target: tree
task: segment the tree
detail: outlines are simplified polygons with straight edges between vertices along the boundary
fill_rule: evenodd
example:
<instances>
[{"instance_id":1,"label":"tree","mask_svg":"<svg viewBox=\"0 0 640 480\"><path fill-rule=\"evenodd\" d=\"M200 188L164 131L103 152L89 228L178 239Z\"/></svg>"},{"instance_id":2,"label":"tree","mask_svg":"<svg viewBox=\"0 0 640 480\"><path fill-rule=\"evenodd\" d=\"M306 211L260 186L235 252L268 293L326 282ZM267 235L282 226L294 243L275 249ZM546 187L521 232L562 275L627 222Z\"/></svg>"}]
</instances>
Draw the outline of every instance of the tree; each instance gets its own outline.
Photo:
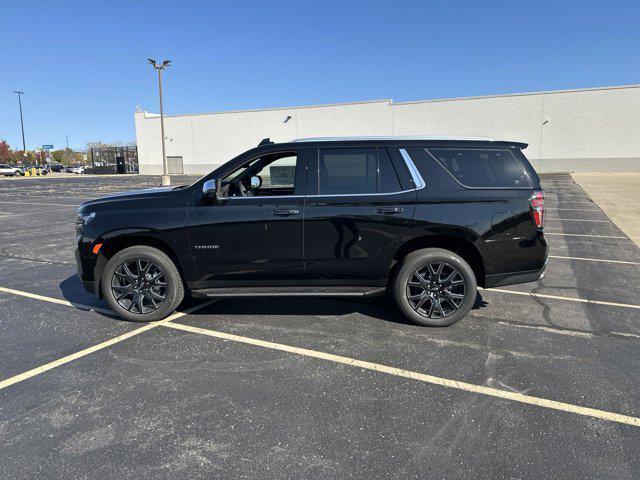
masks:
<instances>
[{"instance_id":1,"label":"tree","mask_svg":"<svg viewBox=\"0 0 640 480\"><path fill-rule=\"evenodd\" d=\"M74 159L75 159L75 152L70 148L66 148L61 150L55 150L51 152L51 156L54 162L64 164L66 165L76 163Z\"/></svg>"},{"instance_id":2,"label":"tree","mask_svg":"<svg viewBox=\"0 0 640 480\"><path fill-rule=\"evenodd\" d=\"M65 151L63 150L55 150L51 152L51 156L54 162L59 163L63 163L63 162L65 158Z\"/></svg>"},{"instance_id":3,"label":"tree","mask_svg":"<svg viewBox=\"0 0 640 480\"><path fill-rule=\"evenodd\" d=\"M13 163L15 156L8 143L4 140L0 140L0 161L4 163Z\"/></svg>"}]
</instances>

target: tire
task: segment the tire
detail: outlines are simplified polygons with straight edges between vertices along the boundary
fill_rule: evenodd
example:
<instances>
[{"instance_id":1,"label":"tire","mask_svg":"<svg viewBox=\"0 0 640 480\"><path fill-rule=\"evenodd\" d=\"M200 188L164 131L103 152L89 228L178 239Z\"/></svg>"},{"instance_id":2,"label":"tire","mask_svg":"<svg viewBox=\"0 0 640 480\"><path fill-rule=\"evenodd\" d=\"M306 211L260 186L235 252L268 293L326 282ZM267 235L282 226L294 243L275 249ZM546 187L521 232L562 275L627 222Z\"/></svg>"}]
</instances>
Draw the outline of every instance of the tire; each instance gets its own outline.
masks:
<instances>
[{"instance_id":1,"label":"tire","mask_svg":"<svg viewBox=\"0 0 640 480\"><path fill-rule=\"evenodd\" d=\"M396 303L405 316L417 324L425 326L447 326L457 322L467 315L475 302L477 291L477 282L474 272L467 262L458 255L448 250L437 248L428 248L415 251L405 257L404 261L395 279L393 290Z\"/></svg>"},{"instance_id":2,"label":"tire","mask_svg":"<svg viewBox=\"0 0 640 480\"><path fill-rule=\"evenodd\" d=\"M126 320L143 322L156 321L167 317L177 308L184 298L184 288L181 277L175 264L165 253L155 248L147 246L132 246L124 249L114 255L108 262L102 274L101 285L103 295L112 310ZM157 297L165 297L162 301Z\"/></svg>"}]
</instances>

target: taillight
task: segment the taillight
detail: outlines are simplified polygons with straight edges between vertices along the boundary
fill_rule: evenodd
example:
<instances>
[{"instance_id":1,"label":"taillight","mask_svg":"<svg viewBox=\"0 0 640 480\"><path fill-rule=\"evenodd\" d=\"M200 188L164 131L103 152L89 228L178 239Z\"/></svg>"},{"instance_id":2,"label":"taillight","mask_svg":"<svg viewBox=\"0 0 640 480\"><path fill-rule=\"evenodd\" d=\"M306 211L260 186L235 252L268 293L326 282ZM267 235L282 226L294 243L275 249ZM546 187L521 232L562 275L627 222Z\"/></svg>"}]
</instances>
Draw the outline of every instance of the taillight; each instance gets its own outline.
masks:
<instances>
[{"instance_id":1,"label":"taillight","mask_svg":"<svg viewBox=\"0 0 640 480\"><path fill-rule=\"evenodd\" d=\"M540 190L541 191L535 191L530 198L530 202L531 210L534 222L537 228L544 229L545 213L545 206L544 191Z\"/></svg>"}]
</instances>

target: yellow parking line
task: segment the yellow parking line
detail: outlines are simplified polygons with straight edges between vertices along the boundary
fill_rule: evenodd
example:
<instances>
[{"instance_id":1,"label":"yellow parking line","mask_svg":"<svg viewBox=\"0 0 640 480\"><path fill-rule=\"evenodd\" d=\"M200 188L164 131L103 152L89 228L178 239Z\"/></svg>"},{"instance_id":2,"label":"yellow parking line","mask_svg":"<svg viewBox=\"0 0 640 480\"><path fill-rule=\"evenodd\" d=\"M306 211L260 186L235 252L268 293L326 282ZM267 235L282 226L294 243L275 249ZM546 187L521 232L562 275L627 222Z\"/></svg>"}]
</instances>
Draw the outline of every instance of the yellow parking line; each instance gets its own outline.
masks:
<instances>
[{"instance_id":1,"label":"yellow parking line","mask_svg":"<svg viewBox=\"0 0 640 480\"><path fill-rule=\"evenodd\" d=\"M182 312L177 312L161 321L146 324L139 328L108 340L1 381L0 390L120 342L156 327L162 326L223 339L325 360L441 386L547 408L629 425L640 427L640 418L576 405L494 388L439 377L395 367L360 360L348 357L246 337L181 324L169 323L176 319L212 304L218 301L214 299L190 308ZM70 302L21 291L0 287L2 291L52 303L70 306L77 306ZM541 294L530 294L495 289L508 293L542 296ZM573 299L566 297L544 296L546 297L585 301L581 299ZM610 303L590 301L590 303Z\"/></svg>"},{"instance_id":2,"label":"yellow parking line","mask_svg":"<svg viewBox=\"0 0 640 480\"><path fill-rule=\"evenodd\" d=\"M66 306L70 306L84 310L95 311L99 313L114 314L111 310L68 301L51 297L48 297L40 295L4 287L0 287L0 292L10 293L11 294L48 302Z\"/></svg>"},{"instance_id":3,"label":"yellow parking line","mask_svg":"<svg viewBox=\"0 0 640 480\"><path fill-rule=\"evenodd\" d=\"M640 418L581 406L484 386L435 376L391 366L356 359L324 352L277 343L181 324L172 323L162 325L170 328L222 339L319 359L363 369L369 370L454 389L503 399L536 406L629 425L640 428Z\"/></svg>"},{"instance_id":4,"label":"yellow parking line","mask_svg":"<svg viewBox=\"0 0 640 480\"><path fill-rule=\"evenodd\" d=\"M640 262L626 261L617 260L603 259L584 257L561 256L557 255L548 255L549 258L563 259L576 260L588 261L601 262L610 263L623 264L636 265L640 265Z\"/></svg>"},{"instance_id":5,"label":"yellow parking line","mask_svg":"<svg viewBox=\"0 0 640 480\"><path fill-rule=\"evenodd\" d=\"M478 287L478 290L490 291L495 292L518 295L543 298L560 300L591 304L611 306L636 309L640 309L640 305L593 300L581 298L560 296L530 292L525 292L494 288L486 288Z\"/></svg>"},{"instance_id":6,"label":"yellow parking line","mask_svg":"<svg viewBox=\"0 0 640 480\"><path fill-rule=\"evenodd\" d=\"M604 238L615 239L628 239L628 237L624 236L612 236L602 235L580 234L576 234L557 232L550 232L546 231L545 230L544 235L569 236L582 237Z\"/></svg>"},{"instance_id":7,"label":"yellow parking line","mask_svg":"<svg viewBox=\"0 0 640 480\"><path fill-rule=\"evenodd\" d=\"M576 221L581 222L602 223L611 223L611 221L609 220L599 220L583 219L563 218L547 217L546 216L545 221Z\"/></svg>"},{"instance_id":8,"label":"yellow parking line","mask_svg":"<svg viewBox=\"0 0 640 480\"><path fill-rule=\"evenodd\" d=\"M555 210L572 211L584 211L603 212L599 209L591 209L571 208L558 208L550 207L550 206L547 208Z\"/></svg>"},{"instance_id":9,"label":"yellow parking line","mask_svg":"<svg viewBox=\"0 0 640 480\"><path fill-rule=\"evenodd\" d=\"M151 323L146 323L141 327L87 348L14 376L0 381L0 390L33 377L40 374L83 357L90 354L118 343L186 315L205 307L217 301L215 299L195 306L188 309L183 312L177 312L163 320ZM76 306L66 301L66 303L54 298L30 294L24 296L53 303L71 306ZM18 291L13 290L7 293L14 293ZM2 288L3 291L12 290ZM27 292L20 292L23 294Z\"/></svg>"}]
</instances>

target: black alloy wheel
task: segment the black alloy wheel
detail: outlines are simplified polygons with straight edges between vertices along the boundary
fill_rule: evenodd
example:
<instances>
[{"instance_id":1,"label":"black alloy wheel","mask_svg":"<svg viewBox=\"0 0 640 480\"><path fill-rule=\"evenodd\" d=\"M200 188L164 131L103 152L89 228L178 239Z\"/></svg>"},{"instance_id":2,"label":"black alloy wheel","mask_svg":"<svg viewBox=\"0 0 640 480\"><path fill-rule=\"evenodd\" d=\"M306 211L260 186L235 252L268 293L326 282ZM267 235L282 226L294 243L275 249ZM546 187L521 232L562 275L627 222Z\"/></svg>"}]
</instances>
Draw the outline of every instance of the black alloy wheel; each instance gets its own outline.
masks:
<instances>
[{"instance_id":1,"label":"black alloy wheel","mask_svg":"<svg viewBox=\"0 0 640 480\"><path fill-rule=\"evenodd\" d=\"M411 274L406 284L406 297L411 308L420 315L433 319L441 319L449 316L456 312L462 305L464 301L466 290L465 278L455 266L445 262L433 262L420 267Z\"/></svg>"},{"instance_id":2,"label":"black alloy wheel","mask_svg":"<svg viewBox=\"0 0 640 480\"><path fill-rule=\"evenodd\" d=\"M152 261L140 258L126 260L116 268L111 280L111 289L114 298L120 306L129 312L137 314L148 314L162 306L166 299L167 293L167 283L164 270Z\"/></svg>"}]
</instances>

